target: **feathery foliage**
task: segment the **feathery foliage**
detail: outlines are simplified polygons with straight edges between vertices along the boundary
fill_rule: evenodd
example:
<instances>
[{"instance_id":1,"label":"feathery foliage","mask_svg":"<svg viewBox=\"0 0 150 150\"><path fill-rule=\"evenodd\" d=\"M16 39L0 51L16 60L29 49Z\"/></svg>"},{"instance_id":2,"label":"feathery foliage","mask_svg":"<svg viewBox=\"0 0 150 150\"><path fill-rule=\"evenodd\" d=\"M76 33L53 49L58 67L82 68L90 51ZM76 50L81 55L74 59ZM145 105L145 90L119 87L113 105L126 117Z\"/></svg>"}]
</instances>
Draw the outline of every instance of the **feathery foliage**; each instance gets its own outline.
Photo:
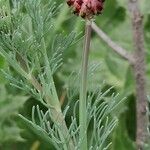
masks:
<instances>
[{"instance_id":1,"label":"feathery foliage","mask_svg":"<svg viewBox=\"0 0 150 150\"><path fill-rule=\"evenodd\" d=\"M78 34L72 32L67 35L62 33L60 34L56 34L55 27L55 18L61 5L56 5L56 3L51 0L47 4L41 0L26 0L24 1L12 1L12 6L8 5L1 8L2 20L7 23L0 22L0 52L7 61L11 67L6 70L2 70L3 73L12 85L32 95L36 99L40 101L45 107L46 111L42 110L38 105L32 107L32 120L27 119L21 115L19 115L25 126L33 130L35 134L48 144L52 144L57 150L63 149L64 150L71 150L75 149L78 150L84 139L79 139L79 134L80 126L77 114L78 114L78 99L74 97L79 95L78 86L80 73L77 74L73 80L71 76L71 82L68 88L68 101L75 101L74 110L71 117L71 122L67 127L66 122L66 117L69 110L69 103L62 112L53 77L57 71L62 65L63 59L63 55L66 50L67 49L78 41ZM107 143L106 140L109 137L117 122L117 119L111 115L113 111L118 105L117 97L113 95L108 100L107 95L111 89L110 89L103 93L99 88L95 91L88 91L87 102L87 129L84 133L89 135L88 150L107 150L111 143ZM93 73L98 65L93 64L89 69L89 73L88 78L91 78ZM89 128L92 128L92 132L87 133ZM19 74L17 79L15 75L16 71Z\"/></svg>"}]
</instances>

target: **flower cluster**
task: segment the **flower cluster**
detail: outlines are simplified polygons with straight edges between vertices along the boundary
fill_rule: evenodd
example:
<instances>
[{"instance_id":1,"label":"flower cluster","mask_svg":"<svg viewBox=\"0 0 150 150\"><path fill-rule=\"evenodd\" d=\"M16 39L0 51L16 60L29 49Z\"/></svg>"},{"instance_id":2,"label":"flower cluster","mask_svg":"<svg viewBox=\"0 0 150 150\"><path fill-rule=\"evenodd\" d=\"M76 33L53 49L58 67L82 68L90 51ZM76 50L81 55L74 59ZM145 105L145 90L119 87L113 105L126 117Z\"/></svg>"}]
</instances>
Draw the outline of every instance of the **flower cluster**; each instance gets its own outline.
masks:
<instances>
[{"instance_id":1,"label":"flower cluster","mask_svg":"<svg viewBox=\"0 0 150 150\"><path fill-rule=\"evenodd\" d=\"M91 18L95 15L96 15L100 14L103 9L103 6L104 0L67 0L67 4L71 7L73 8L74 14L75 14L82 17L82 18L86 18L90 19Z\"/></svg>"}]
</instances>

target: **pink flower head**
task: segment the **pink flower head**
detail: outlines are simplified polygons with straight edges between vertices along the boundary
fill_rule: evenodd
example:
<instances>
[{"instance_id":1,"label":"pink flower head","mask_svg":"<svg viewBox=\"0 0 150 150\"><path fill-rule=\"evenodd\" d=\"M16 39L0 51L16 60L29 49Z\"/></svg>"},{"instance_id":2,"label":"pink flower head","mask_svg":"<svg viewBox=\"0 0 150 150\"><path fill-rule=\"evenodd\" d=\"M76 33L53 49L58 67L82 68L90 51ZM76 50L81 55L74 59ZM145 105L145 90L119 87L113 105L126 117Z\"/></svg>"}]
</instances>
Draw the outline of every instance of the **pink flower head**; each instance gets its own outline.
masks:
<instances>
[{"instance_id":1,"label":"pink flower head","mask_svg":"<svg viewBox=\"0 0 150 150\"><path fill-rule=\"evenodd\" d=\"M75 14L82 17L82 18L86 18L90 19L91 18L95 15L96 15L100 14L103 9L103 6L104 0L67 0L67 4L71 7L73 8L74 14Z\"/></svg>"}]
</instances>

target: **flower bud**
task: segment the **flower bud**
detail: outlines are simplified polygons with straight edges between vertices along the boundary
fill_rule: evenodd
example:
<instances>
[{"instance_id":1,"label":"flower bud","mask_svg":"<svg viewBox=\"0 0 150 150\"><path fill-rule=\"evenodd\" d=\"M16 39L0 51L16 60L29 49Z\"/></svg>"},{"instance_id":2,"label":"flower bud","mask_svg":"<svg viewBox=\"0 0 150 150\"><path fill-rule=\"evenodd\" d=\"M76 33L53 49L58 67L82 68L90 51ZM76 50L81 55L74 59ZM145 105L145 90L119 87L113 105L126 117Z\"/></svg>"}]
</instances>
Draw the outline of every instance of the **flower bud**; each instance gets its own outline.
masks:
<instances>
[{"instance_id":1,"label":"flower bud","mask_svg":"<svg viewBox=\"0 0 150 150\"><path fill-rule=\"evenodd\" d=\"M103 6L104 0L67 0L67 4L71 7L73 8L74 15L75 13L78 16L82 16L80 17L90 19L95 15L97 15L101 13L103 9Z\"/></svg>"}]
</instances>

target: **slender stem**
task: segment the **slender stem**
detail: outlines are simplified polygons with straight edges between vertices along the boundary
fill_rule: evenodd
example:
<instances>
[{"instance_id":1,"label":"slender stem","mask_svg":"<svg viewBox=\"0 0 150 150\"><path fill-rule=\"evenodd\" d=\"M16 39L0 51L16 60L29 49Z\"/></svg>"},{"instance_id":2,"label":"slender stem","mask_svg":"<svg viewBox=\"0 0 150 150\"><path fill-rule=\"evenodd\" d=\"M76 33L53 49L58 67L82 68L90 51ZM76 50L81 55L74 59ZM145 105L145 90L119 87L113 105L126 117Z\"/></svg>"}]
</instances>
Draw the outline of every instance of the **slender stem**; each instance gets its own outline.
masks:
<instances>
[{"instance_id":1,"label":"slender stem","mask_svg":"<svg viewBox=\"0 0 150 150\"><path fill-rule=\"evenodd\" d=\"M59 100L57 95L56 88L54 84L54 80L53 79L51 70L47 54L45 43L44 38L42 40L42 45L43 49L44 57L46 68L46 73L48 81L51 85L52 87L52 94L53 92L52 96L53 96L51 100L49 101L50 105L54 106L57 111L60 112L61 112L61 108Z\"/></svg>"},{"instance_id":2,"label":"slender stem","mask_svg":"<svg viewBox=\"0 0 150 150\"><path fill-rule=\"evenodd\" d=\"M112 48L112 50L124 59L129 61L130 64L133 64L134 60L134 59L131 53L130 53L125 49L118 44L113 41L106 33L102 31L100 27L98 27L93 21L92 23L92 28L103 41L111 48Z\"/></svg>"},{"instance_id":3,"label":"slender stem","mask_svg":"<svg viewBox=\"0 0 150 150\"><path fill-rule=\"evenodd\" d=\"M80 93L79 110L79 114L80 130L79 138L81 141L80 150L87 150L87 132L86 134L87 130L87 114L86 103L87 87L87 77L88 63L89 51L91 35L91 22L87 21L86 23L85 32L85 39L83 53L82 57L82 61L81 78Z\"/></svg>"},{"instance_id":4,"label":"slender stem","mask_svg":"<svg viewBox=\"0 0 150 150\"><path fill-rule=\"evenodd\" d=\"M68 129L63 115L61 110L61 106L59 101L56 89L52 75L52 74L48 58L44 39L43 37L42 42L44 52L44 56L46 67L46 72L48 81L51 83L53 96L52 99L47 98L49 99L50 106L51 104L54 108L55 109L51 109L52 116L51 116L53 121L59 126L60 126L59 129L59 135L63 143L64 143L63 148L65 150L67 150L67 146L69 150L74 150L74 145L72 139L70 137Z\"/></svg>"},{"instance_id":5,"label":"slender stem","mask_svg":"<svg viewBox=\"0 0 150 150\"><path fill-rule=\"evenodd\" d=\"M134 73L135 77L136 85L136 98L137 96L136 105L136 127L137 125L136 134L136 139L137 149L139 150L143 150L144 144L148 139L147 127L148 125L148 118L146 114L146 107L148 107L147 99L146 94L146 87L145 62L145 57L144 38L143 31L142 16L139 7L138 0L129 0L129 9L131 13L132 18L133 38L135 50L134 55L135 62L133 66Z\"/></svg>"}]
</instances>

